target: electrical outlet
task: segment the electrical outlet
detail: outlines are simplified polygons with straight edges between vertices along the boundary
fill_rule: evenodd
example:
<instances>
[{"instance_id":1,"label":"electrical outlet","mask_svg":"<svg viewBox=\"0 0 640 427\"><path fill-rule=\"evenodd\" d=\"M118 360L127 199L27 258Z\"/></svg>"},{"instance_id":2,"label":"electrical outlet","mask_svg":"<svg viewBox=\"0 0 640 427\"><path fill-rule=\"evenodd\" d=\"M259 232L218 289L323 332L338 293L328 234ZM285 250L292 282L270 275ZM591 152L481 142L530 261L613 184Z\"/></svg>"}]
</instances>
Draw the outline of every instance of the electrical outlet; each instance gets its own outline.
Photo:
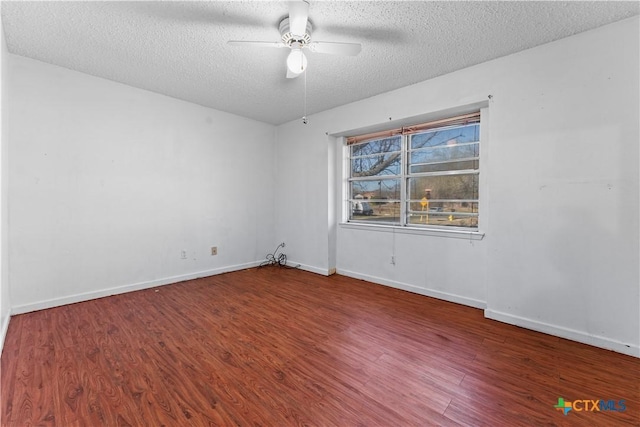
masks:
<instances>
[{"instance_id":1,"label":"electrical outlet","mask_svg":"<svg viewBox=\"0 0 640 427\"><path fill-rule=\"evenodd\" d=\"M211 256L214 256L218 254L218 250L217 247L213 246L215 247L211 247Z\"/></svg>"},{"instance_id":2,"label":"electrical outlet","mask_svg":"<svg viewBox=\"0 0 640 427\"><path fill-rule=\"evenodd\" d=\"M181 253L181 259L186 259L187 257L186 251L184 250L182 250Z\"/></svg>"}]
</instances>

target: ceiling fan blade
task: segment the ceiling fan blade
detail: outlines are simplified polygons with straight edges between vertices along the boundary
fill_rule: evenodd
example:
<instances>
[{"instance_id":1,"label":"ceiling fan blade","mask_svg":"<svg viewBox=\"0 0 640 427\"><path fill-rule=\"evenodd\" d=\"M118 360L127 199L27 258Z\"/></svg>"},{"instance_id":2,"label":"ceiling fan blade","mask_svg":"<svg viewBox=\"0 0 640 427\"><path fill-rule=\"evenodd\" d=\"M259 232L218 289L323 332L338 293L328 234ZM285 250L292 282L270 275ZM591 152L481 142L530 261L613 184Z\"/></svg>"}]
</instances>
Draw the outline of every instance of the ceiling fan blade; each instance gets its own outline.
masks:
<instances>
[{"instance_id":1,"label":"ceiling fan blade","mask_svg":"<svg viewBox=\"0 0 640 427\"><path fill-rule=\"evenodd\" d=\"M300 73L296 73L292 72L287 66L287 70L286 77L287 79L291 79L299 77L301 74L302 76L302 72Z\"/></svg>"},{"instance_id":2,"label":"ceiling fan blade","mask_svg":"<svg viewBox=\"0 0 640 427\"><path fill-rule=\"evenodd\" d=\"M357 43L324 42L319 41L317 42L311 42L308 46L311 51L319 53L344 55L353 56L360 54L361 49L361 45Z\"/></svg>"},{"instance_id":3,"label":"ceiling fan blade","mask_svg":"<svg viewBox=\"0 0 640 427\"><path fill-rule=\"evenodd\" d=\"M305 35L307 26L308 16L309 2L302 0L297 1L289 1L289 18L290 32L297 36L301 36Z\"/></svg>"},{"instance_id":4,"label":"ceiling fan blade","mask_svg":"<svg viewBox=\"0 0 640 427\"><path fill-rule=\"evenodd\" d=\"M273 48L281 48L288 47L287 45L281 42L276 42L254 41L248 41L233 40L226 42L230 45L237 46L253 46Z\"/></svg>"}]
</instances>

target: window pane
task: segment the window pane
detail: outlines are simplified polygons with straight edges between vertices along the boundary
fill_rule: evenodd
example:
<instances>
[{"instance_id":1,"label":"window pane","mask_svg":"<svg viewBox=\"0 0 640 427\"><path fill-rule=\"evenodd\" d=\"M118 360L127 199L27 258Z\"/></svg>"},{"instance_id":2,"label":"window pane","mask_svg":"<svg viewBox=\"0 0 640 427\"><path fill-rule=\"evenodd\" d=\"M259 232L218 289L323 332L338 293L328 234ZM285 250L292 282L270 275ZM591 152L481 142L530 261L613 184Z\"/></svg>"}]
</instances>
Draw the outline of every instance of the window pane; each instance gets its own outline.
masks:
<instances>
[{"instance_id":1,"label":"window pane","mask_svg":"<svg viewBox=\"0 0 640 427\"><path fill-rule=\"evenodd\" d=\"M401 137L399 136L375 140L358 144L351 145L351 157L364 156L375 154L394 152L401 150Z\"/></svg>"},{"instance_id":2,"label":"window pane","mask_svg":"<svg viewBox=\"0 0 640 427\"><path fill-rule=\"evenodd\" d=\"M386 179L370 181L351 181L351 199L375 199L380 200L391 199L400 200L400 178L394 179Z\"/></svg>"},{"instance_id":3,"label":"window pane","mask_svg":"<svg viewBox=\"0 0 640 427\"><path fill-rule=\"evenodd\" d=\"M410 147L414 149L432 147L447 146L469 142L479 141L479 124L473 124L464 126L442 130L435 130L428 132L412 135Z\"/></svg>"},{"instance_id":4,"label":"window pane","mask_svg":"<svg viewBox=\"0 0 640 427\"><path fill-rule=\"evenodd\" d=\"M382 200L391 199L400 200L400 179L390 179L367 181L350 181L350 199L371 199Z\"/></svg>"},{"instance_id":5,"label":"window pane","mask_svg":"<svg viewBox=\"0 0 640 427\"><path fill-rule=\"evenodd\" d=\"M426 203L421 200L414 200L409 202L409 207L408 212L413 213L420 214L424 212L427 212L435 214L444 214L448 215L453 213L472 214L478 214L478 202L465 200L447 201L437 201L427 200Z\"/></svg>"},{"instance_id":6,"label":"window pane","mask_svg":"<svg viewBox=\"0 0 640 427\"><path fill-rule=\"evenodd\" d=\"M384 201L371 201L359 199L353 199L351 202L352 208L349 215L350 215L349 220L361 221L370 223L389 224L400 224L400 201L394 201L390 202Z\"/></svg>"},{"instance_id":7,"label":"window pane","mask_svg":"<svg viewBox=\"0 0 640 427\"><path fill-rule=\"evenodd\" d=\"M478 174L464 174L462 175L449 175L409 178L408 181L408 191L410 199L421 199L426 196L432 200L444 200L448 199L459 200L478 200Z\"/></svg>"},{"instance_id":8,"label":"window pane","mask_svg":"<svg viewBox=\"0 0 640 427\"><path fill-rule=\"evenodd\" d=\"M399 152L389 154L356 158L351 160L352 177L362 177L388 175L396 175L400 174L400 165L401 157Z\"/></svg>"},{"instance_id":9,"label":"window pane","mask_svg":"<svg viewBox=\"0 0 640 427\"><path fill-rule=\"evenodd\" d=\"M455 161L440 163L411 165L410 169L410 173L435 172L442 172L456 170L475 170L479 169L479 160L466 160L462 161Z\"/></svg>"},{"instance_id":10,"label":"window pane","mask_svg":"<svg viewBox=\"0 0 640 427\"><path fill-rule=\"evenodd\" d=\"M471 144L459 145L449 145L442 147L429 148L411 152L410 161L411 164L422 163L439 162L458 159L474 158L479 156L479 143L469 143Z\"/></svg>"},{"instance_id":11,"label":"window pane","mask_svg":"<svg viewBox=\"0 0 640 427\"><path fill-rule=\"evenodd\" d=\"M446 214L444 213L424 212L422 213L412 213L408 214L408 224L417 225L433 225L442 226L465 227L472 227L476 228L478 225L478 220L477 216L470 216L453 213Z\"/></svg>"}]
</instances>

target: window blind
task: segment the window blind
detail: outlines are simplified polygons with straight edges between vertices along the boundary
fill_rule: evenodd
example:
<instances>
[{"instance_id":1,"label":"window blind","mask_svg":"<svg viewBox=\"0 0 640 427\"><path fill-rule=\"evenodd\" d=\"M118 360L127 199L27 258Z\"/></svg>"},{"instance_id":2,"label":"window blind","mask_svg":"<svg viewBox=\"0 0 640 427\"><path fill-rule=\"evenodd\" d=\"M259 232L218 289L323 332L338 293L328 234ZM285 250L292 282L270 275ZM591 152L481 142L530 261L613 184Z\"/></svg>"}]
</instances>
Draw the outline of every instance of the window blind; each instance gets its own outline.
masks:
<instances>
[{"instance_id":1,"label":"window blind","mask_svg":"<svg viewBox=\"0 0 640 427\"><path fill-rule=\"evenodd\" d=\"M459 125L464 125L472 123L476 123L480 121L480 111L454 117L397 128L349 137L346 138L347 145L355 144L371 140L386 138L398 135L409 135L435 128Z\"/></svg>"}]
</instances>

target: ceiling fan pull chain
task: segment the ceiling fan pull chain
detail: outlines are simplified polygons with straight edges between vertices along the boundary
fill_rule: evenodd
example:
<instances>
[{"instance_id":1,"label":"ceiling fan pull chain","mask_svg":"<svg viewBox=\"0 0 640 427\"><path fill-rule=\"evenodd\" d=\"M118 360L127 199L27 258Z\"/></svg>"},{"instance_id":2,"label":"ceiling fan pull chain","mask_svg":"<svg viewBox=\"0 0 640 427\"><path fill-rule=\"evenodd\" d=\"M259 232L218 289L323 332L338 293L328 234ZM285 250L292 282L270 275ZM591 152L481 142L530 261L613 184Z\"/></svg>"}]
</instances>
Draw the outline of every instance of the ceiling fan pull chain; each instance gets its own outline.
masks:
<instances>
[{"instance_id":1,"label":"ceiling fan pull chain","mask_svg":"<svg viewBox=\"0 0 640 427\"><path fill-rule=\"evenodd\" d=\"M305 125L309 122L308 121L306 116L307 106L307 73L308 72L304 71L304 97L303 116L302 120Z\"/></svg>"}]
</instances>

